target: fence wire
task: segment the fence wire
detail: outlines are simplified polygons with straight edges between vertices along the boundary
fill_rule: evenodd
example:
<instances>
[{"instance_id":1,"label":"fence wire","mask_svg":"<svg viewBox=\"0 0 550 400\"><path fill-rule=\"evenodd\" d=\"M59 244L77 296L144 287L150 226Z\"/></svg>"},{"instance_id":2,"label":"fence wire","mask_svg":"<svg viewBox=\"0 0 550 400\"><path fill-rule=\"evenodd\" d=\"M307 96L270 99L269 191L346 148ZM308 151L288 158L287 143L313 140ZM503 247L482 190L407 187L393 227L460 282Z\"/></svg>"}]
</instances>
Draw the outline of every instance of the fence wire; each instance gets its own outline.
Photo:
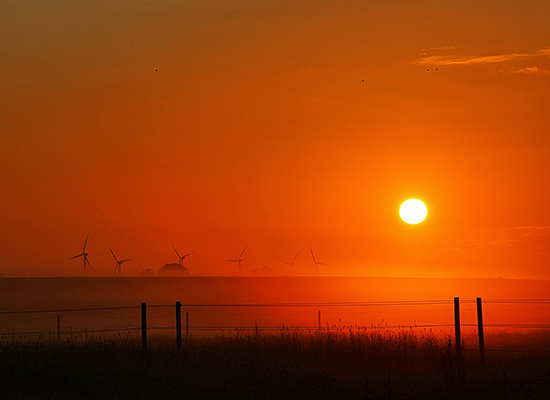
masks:
<instances>
[{"instance_id":1,"label":"fence wire","mask_svg":"<svg viewBox=\"0 0 550 400\"><path fill-rule=\"evenodd\" d=\"M382 324L361 325L328 323L302 326L290 324L266 325L259 326L255 320L254 326L237 326L229 324L185 324L179 328L186 332L246 332L250 331L267 332L278 332L297 331L304 332L321 331L330 332L411 329L443 329L453 327L455 324L415 324L395 324L389 325L382 320ZM279 308L284 309L317 308L322 309L339 308L353 308L355 313L357 308L428 306L452 306L454 300L399 300L393 301L346 302L252 303L181 303L180 307L186 309L256 309ZM110 333L129 332L139 333L143 328L128 323L126 327L105 327L98 329L62 329L52 330L13 331L0 333L0 339L23 337L65 337L77 335L90 335ZM132 306L102 307L36 310L10 310L0 311L0 316L22 316L32 314L53 314L76 313L130 310L139 310L142 305ZM308 313L304 312L266 313L257 312L245 314L234 312L229 314L193 313L193 317L215 318L228 317L249 317L303 315ZM484 328L507 329L550 330L550 323L483 323ZM550 299L493 299L483 301L483 305L549 305ZM147 330L160 332L177 331L176 325L157 324L148 324ZM115 315L104 317L84 317L85 320L110 320L137 319L138 315L128 316ZM146 306L147 309L173 309L177 304L155 304ZM487 349L487 351L540 351L538 350ZM148 317L151 321L169 318L167 315L153 316ZM461 323L461 327L477 329L478 324ZM1 322L25 322L26 318L13 318ZM475 304L477 300L460 300L460 304ZM34 319L45 322L52 322L45 316ZM325 311L329 316L334 317L334 312ZM445 312L446 308L438 308L437 312ZM78 320L77 316L69 320ZM413 312L413 309L402 312ZM383 312L396 312L387 310Z\"/></svg>"}]
</instances>

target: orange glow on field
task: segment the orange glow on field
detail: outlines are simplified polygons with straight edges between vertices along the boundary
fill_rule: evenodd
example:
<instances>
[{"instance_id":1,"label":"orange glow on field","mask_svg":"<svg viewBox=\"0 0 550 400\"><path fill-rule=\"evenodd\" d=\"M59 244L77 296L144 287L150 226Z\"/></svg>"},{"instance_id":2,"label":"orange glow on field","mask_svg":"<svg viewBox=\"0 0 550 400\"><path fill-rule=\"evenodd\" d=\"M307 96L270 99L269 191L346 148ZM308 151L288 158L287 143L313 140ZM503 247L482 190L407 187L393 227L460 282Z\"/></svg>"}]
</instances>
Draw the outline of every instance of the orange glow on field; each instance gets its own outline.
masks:
<instances>
[{"instance_id":1,"label":"orange glow on field","mask_svg":"<svg viewBox=\"0 0 550 400\"><path fill-rule=\"evenodd\" d=\"M550 304L541 302L548 292L550 284L546 281L487 279L382 278L337 277L190 277L184 278L154 277L150 278L64 278L0 280L0 299L4 310L35 310L92 309L104 307L139 306L145 298L150 305L163 305L167 307L150 309L151 327L172 325L174 317L173 303L180 300L184 311L188 312L194 327L209 327L224 326L231 330L237 327L275 327L290 326L317 329L320 310L322 327L346 333L350 329L409 329L421 334L430 333L437 337L453 336L454 321L453 298L458 296L461 300L460 311L464 335L474 335L477 319L475 298L483 298L483 314L487 332L510 330L516 332L526 332L546 324L550 317ZM139 314L133 308L63 314L62 318L73 330L118 328L139 325ZM10 315L0 315L3 327L1 333L42 330L54 323L55 318L46 318L42 315L27 315L23 318ZM193 334L202 335L206 332L198 331Z\"/></svg>"}]
</instances>

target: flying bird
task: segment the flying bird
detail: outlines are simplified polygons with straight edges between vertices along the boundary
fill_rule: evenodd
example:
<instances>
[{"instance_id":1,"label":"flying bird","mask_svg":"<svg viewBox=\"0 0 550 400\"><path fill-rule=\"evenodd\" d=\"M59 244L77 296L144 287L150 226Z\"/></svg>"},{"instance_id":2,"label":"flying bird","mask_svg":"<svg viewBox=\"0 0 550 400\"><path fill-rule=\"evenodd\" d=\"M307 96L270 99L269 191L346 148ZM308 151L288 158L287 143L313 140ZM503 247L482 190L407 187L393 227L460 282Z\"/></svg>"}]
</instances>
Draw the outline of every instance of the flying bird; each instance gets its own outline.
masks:
<instances>
[{"instance_id":1,"label":"flying bird","mask_svg":"<svg viewBox=\"0 0 550 400\"><path fill-rule=\"evenodd\" d=\"M83 264L84 270L83 268L84 274L85 277L86 273L86 266L87 264L90 268L91 267L91 263L90 265L88 258L88 253L85 251L89 234L86 237L82 253L78 255L68 258L70 259L68 260L73 259L80 257L83 257Z\"/></svg>"},{"instance_id":2,"label":"flying bird","mask_svg":"<svg viewBox=\"0 0 550 400\"><path fill-rule=\"evenodd\" d=\"M121 265L125 262L132 260L133 259L130 259L118 260L111 248L109 246L109 249L114 258L116 262L114 273L116 273L117 269L118 269L119 273L119 277L121 274Z\"/></svg>"},{"instance_id":3,"label":"flying bird","mask_svg":"<svg viewBox=\"0 0 550 400\"><path fill-rule=\"evenodd\" d=\"M241 269L242 257L247 247L247 245L246 245L238 258L239 259L229 259L225 261L233 262L237 262L239 267L239 271Z\"/></svg>"}]
</instances>

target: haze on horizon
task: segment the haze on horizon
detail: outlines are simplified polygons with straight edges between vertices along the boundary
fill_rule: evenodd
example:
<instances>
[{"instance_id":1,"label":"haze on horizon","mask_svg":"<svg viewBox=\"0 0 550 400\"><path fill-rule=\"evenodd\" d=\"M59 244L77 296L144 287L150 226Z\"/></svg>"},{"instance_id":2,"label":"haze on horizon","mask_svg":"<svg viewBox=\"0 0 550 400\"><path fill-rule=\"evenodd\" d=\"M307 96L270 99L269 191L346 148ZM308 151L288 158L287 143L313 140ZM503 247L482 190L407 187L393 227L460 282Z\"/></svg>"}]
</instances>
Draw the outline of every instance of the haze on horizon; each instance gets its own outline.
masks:
<instances>
[{"instance_id":1,"label":"haze on horizon","mask_svg":"<svg viewBox=\"0 0 550 400\"><path fill-rule=\"evenodd\" d=\"M490 277L550 279L550 185L550 134L550 42L547 37L550 3L533 0L443 2L431 0L357 2L353 1L165 1L135 0L80 2L61 0L38 2L7 0L0 4L2 94L0 98L0 272L8 276L81 276L82 262L68 258L80 253L87 233L90 275L111 275L115 264L108 246L122 259L133 258L122 268L122 275L137 275L143 270L178 261L171 245L183 253L195 252L184 263L193 275L238 275L237 265L223 260L236 258L246 244L242 267L247 271L267 265L278 275L288 274L288 262L300 250L295 266L296 274L311 274L310 245L321 262L320 275L452 277ZM399 204L411 197L423 200L429 209L427 220L413 227L400 221Z\"/></svg>"}]
</instances>

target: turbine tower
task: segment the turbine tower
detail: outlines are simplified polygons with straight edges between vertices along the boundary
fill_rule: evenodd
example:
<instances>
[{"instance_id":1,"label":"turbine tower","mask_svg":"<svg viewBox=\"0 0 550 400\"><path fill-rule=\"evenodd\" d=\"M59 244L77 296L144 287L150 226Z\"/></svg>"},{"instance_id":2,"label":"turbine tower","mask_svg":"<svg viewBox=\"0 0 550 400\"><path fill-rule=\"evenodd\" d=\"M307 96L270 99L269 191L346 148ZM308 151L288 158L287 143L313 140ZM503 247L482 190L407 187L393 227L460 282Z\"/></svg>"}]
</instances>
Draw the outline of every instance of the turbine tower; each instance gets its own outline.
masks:
<instances>
[{"instance_id":1,"label":"turbine tower","mask_svg":"<svg viewBox=\"0 0 550 400\"><path fill-rule=\"evenodd\" d=\"M111 248L109 246L109 249L114 258L116 262L116 264L114 272L115 274L118 268L119 276L121 275L121 265L125 262L132 260L133 259L130 259L118 260Z\"/></svg>"},{"instance_id":2,"label":"turbine tower","mask_svg":"<svg viewBox=\"0 0 550 400\"><path fill-rule=\"evenodd\" d=\"M172 246L179 258L180 259L179 262L180 265L183 266L183 262L186 257L192 254L194 254L194 252L189 253L182 256L179 253L176 249L174 245L172 245Z\"/></svg>"},{"instance_id":3,"label":"turbine tower","mask_svg":"<svg viewBox=\"0 0 550 400\"><path fill-rule=\"evenodd\" d=\"M82 256L83 258L83 265L84 277L86 274L86 265L91 266L88 259L88 253L85 252L87 242L89 234L86 237L82 253L78 255L69 258L69 260L74 259Z\"/></svg>"},{"instance_id":4,"label":"turbine tower","mask_svg":"<svg viewBox=\"0 0 550 400\"><path fill-rule=\"evenodd\" d=\"M239 267L239 271L241 269L242 257L247 247L247 245L246 245L238 258L239 259L229 259L225 261L233 262L237 262Z\"/></svg>"},{"instance_id":5,"label":"turbine tower","mask_svg":"<svg viewBox=\"0 0 550 400\"><path fill-rule=\"evenodd\" d=\"M290 265L291 269L291 275L293 272L293 266L295 265L295 261L298 256L299 255L301 251L299 251L290 262L279 260L281 262Z\"/></svg>"},{"instance_id":6,"label":"turbine tower","mask_svg":"<svg viewBox=\"0 0 550 400\"><path fill-rule=\"evenodd\" d=\"M312 248L310 247L311 254L313 259L313 264L311 269L315 268L316 272L317 274L318 272L318 265L326 265L328 264L316 261Z\"/></svg>"}]
</instances>

